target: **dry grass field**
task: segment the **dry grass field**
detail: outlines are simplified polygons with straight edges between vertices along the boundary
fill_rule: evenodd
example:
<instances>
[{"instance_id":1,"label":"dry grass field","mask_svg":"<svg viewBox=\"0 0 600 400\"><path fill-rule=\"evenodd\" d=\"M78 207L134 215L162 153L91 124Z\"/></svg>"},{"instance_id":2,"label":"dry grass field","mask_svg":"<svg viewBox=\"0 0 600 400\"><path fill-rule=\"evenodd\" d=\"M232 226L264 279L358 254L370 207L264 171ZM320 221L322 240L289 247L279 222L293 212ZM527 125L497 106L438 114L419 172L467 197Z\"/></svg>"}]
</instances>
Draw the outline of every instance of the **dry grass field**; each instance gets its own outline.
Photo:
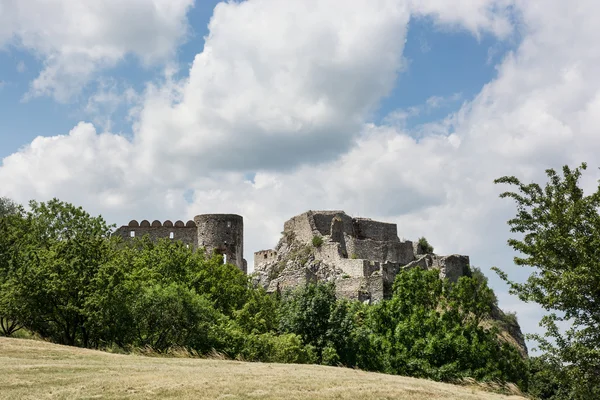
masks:
<instances>
[{"instance_id":1,"label":"dry grass field","mask_svg":"<svg viewBox=\"0 0 600 400\"><path fill-rule=\"evenodd\" d=\"M255 399L283 399L290 400L321 399L407 399L414 400L439 399L524 399L517 396L507 396L481 391L474 387L457 386L410 378L363 372L351 369L306 365L249 363L221 360L180 358L160 358L130 355L121 355L56 345L40 341L0 338L0 399Z\"/></svg>"}]
</instances>

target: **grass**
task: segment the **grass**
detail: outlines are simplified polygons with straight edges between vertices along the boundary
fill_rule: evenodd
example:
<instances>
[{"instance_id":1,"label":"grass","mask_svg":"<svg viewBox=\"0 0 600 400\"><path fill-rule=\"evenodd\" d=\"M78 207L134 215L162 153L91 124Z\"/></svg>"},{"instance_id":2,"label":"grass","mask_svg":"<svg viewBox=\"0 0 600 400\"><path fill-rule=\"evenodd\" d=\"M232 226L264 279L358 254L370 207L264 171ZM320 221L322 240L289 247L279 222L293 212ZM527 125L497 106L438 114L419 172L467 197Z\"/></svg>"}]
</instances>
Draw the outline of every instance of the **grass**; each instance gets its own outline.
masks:
<instances>
[{"instance_id":1,"label":"grass","mask_svg":"<svg viewBox=\"0 0 600 400\"><path fill-rule=\"evenodd\" d=\"M40 341L0 337L0 399L9 399L204 399L279 399L294 400L317 399L406 399L414 400L437 399L524 399L517 396L506 396L482 391L475 387L457 386L429 381L342 368L307 365L252 363L207 359L145 357L137 355L122 355L56 345Z\"/></svg>"}]
</instances>

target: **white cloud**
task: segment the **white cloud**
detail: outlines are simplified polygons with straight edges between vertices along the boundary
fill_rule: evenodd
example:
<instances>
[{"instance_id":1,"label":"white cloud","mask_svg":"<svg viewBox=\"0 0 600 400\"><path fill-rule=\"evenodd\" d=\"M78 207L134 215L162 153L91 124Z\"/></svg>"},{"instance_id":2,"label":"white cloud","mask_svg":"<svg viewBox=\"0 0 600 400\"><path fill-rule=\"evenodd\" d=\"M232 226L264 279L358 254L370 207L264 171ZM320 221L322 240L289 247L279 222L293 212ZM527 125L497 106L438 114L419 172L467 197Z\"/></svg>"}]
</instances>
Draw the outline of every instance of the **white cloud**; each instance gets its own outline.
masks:
<instances>
[{"instance_id":1,"label":"white cloud","mask_svg":"<svg viewBox=\"0 0 600 400\"><path fill-rule=\"evenodd\" d=\"M203 52L197 55L185 81L175 84L174 92L150 91L136 133L142 147L164 162L159 169L171 177L170 164L185 163L191 167L210 169L288 168L302 162L328 159L346 151L368 113L374 109L380 99L392 89L398 72L402 67L402 54L409 15L408 9L396 0L359 0L351 2L327 1L303 1L285 2L265 0L237 3L220 3L215 9ZM175 137L168 132L179 132Z\"/></svg>"},{"instance_id":2,"label":"white cloud","mask_svg":"<svg viewBox=\"0 0 600 400\"><path fill-rule=\"evenodd\" d=\"M485 32L490 32L501 37L505 37L512 33L513 29L513 25L512 21L515 17L512 8L514 0L480 0L458 1L436 0L411 0L411 7L415 16L422 16L431 18L440 26L444 28L451 27L469 30L478 37Z\"/></svg>"},{"instance_id":3,"label":"white cloud","mask_svg":"<svg viewBox=\"0 0 600 400\"><path fill-rule=\"evenodd\" d=\"M89 1L74 2L69 0L3 0L0 4L0 47L10 45L26 49L42 59L44 66L38 77L31 84L29 96L49 95L60 101L67 101L102 69L112 67L129 55L133 55L146 64L165 61L170 58L187 33L186 14L194 0L129 0L125 2L117 0Z\"/></svg>"}]
</instances>

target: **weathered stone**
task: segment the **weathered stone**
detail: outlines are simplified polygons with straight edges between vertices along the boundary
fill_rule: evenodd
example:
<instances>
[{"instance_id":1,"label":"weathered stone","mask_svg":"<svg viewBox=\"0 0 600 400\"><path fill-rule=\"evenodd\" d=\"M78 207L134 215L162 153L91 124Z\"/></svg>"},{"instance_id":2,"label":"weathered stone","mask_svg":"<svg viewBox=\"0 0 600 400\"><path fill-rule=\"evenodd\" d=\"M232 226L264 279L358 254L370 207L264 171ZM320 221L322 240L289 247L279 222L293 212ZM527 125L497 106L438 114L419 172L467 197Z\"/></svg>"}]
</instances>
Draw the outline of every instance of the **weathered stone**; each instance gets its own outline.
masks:
<instances>
[{"instance_id":1,"label":"weathered stone","mask_svg":"<svg viewBox=\"0 0 600 400\"><path fill-rule=\"evenodd\" d=\"M420 255L418 259L409 263L404 266L403 265L403 269L410 269L418 267L422 269L427 269L432 266L432 262L431 257L430 255Z\"/></svg>"},{"instance_id":2,"label":"weathered stone","mask_svg":"<svg viewBox=\"0 0 600 400\"><path fill-rule=\"evenodd\" d=\"M469 262L469 257L462 255L452 255L441 257L437 256L433 258L433 267L439 269L440 273L440 278L444 278L449 280L452 282L456 282L461 276L470 275Z\"/></svg>"},{"instance_id":3,"label":"weathered stone","mask_svg":"<svg viewBox=\"0 0 600 400\"><path fill-rule=\"evenodd\" d=\"M173 224L169 219L163 224L158 220L154 220L151 225L147 219L139 223L135 220L130 221L128 225L122 226L115 231L114 235L127 239L146 236L155 241L162 238L180 241L195 249L203 247L210 256L215 252L222 254L228 263L234 264L244 272L247 273L247 264L243 257L243 219L240 215L226 214L208 214L195 216L195 221L190 220L185 224L179 220Z\"/></svg>"}]
</instances>

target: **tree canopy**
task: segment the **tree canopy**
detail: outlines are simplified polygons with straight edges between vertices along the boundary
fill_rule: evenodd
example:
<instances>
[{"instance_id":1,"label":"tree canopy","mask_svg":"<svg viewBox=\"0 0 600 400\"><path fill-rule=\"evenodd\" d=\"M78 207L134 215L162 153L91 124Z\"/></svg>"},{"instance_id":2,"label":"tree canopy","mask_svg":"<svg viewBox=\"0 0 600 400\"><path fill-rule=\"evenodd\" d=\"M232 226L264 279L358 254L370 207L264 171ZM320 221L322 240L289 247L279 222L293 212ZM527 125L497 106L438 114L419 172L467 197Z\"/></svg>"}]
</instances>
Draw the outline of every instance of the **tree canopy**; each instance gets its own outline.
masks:
<instances>
[{"instance_id":1,"label":"tree canopy","mask_svg":"<svg viewBox=\"0 0 600 400\"><path fill-rule=\"evenodd\" d=\"M511 185L516 190L503 192L500 197L514 199L517 209L516 216L508 221L512 232L519 236L509 239L508 244L519 253L514 259L515 265L530 268L530 274L526 282L520 283L510 279L506 273L497 268L495 272L510 285L511 293L518 295L521 300L536 302L549 312L540 323L546 330L545 335L534 335L545 353L544 357L551 369L561 372L554 376L561 381L561 389L553 392L554 398L572 398L583 399L600 398L600 184L593 193L585 194L579 183L583 171L588 167L584 163L574 169L564 166L561 175L552 169L545 170L549 181L543 186L536 183L523 184L516 176L499 177L494 183Z\"/></svg>"}]
</instances>

